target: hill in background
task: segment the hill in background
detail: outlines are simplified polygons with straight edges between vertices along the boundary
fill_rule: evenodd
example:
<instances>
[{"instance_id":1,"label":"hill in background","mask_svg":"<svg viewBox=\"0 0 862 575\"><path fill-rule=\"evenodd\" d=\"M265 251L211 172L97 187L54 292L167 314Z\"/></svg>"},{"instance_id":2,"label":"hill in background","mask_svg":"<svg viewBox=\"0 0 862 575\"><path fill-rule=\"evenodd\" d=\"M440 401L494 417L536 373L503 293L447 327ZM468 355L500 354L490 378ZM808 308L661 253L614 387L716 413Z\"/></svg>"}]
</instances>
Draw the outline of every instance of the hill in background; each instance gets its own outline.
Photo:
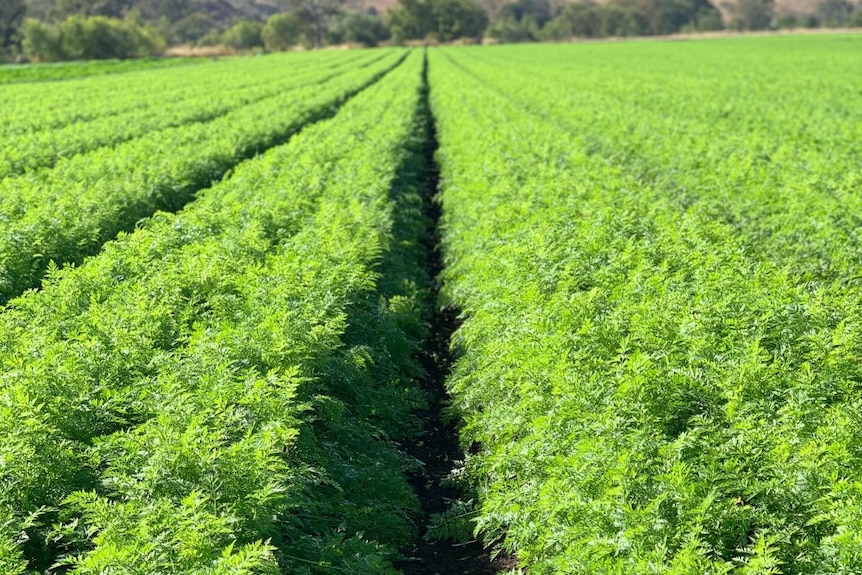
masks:
<instances>
[{"instance_id":1,"label":"hill in background","mask_svg":"<svg viewBox=\"0 0 862 575\"><path fill-rule=\"evenodd\" d=\"M301 0L25 0L27 16L48 21L60 19L71 13L81 12L121 17L133 10L137 10L146 21L154 22L164 17L173 22L193 14L198 26L204 26L208 23L221 30L241 19L264 21L272 15L296 6ZM846 7L858 9L859 0L765 0L772 4L772 13L775 18L817 16L823 21L824 5L827 11ZM373 9L381 15L397 4L399 0L344 0L342 8L348 10L362 10ZM750 0L708 0L721 14L724 25L731 24L735 14L739 12L741 5ZM492 19L512 0L478 0ZM615 0L550 0L551 7L558 12L567 4L590 1L603 6Z\"/></svg>"},{"instance_id":2,"label":"hill in background","mask_svg":"<svg viewBox=\"0 0 862 575\"><path fill-rule=\"evenodd\" d=\"M153 21L165 16L169 18L180 17L193 13L203 14L220 24L227 25L241 19L249 19L262 21L279 12L289 9L292 5L288 0L25 0L27 16L44 20L53 20L75 12L89 12L117 17L121 17L132 10L138 10L145 19ZM349 9L361 9L373 7L382 12L396 3L396 0L348 0L344 6Z\"/></svg>"},{"instance_id":3,"label":"hill in background","mask_svg":"<svg viewBox=\"0 0 862 575\"><path fill-rule=\"evenodd\" d=\"M377 45L382 42L427 41L481 41L486 37L498 42L563 41L579 38L635 37L722 30L758 30L779 28L862 26L862 0L0 0L0 59L46 61L131 58L164 54L169 46L173 53L226 53L255 50L273 51L330 45Z\"/></svg>"}]
</instances>

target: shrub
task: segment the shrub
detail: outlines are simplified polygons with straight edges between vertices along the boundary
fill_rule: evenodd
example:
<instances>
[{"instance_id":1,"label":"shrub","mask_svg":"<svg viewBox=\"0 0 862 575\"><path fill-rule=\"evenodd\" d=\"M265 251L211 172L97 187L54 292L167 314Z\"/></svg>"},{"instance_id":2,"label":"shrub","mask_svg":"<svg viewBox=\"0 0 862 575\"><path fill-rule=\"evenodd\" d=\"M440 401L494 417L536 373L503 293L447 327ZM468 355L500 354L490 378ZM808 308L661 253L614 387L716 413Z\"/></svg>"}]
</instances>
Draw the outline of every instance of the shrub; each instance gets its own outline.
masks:
<instances>
[{"instance_id":1,"label":"shrub","mask_svg":"<svg viewBox=\"0 0 862 575\"><path fill-rule=\"evenodd\" d=\"M549 22L542 31L542 38L558 40L574 37L599 37L602 33L602 8L591 1L585 1L566 5L558 16Z\"/></svg>"},{"instance_id":2,"label":"shrub","mask_svg":"<svg viewBox=\"0 0 862 575\"><path fill-rule=\"evenodd\" d=\"M792 15L781 15L776 20L776 24L778 28L783 29L794 29L798 27L799 21L796 16Z\"/></svg>"},{"instance_id":3,"label":"shrub","mask_svg":"<svg viewBox=\"0 0 862 575\"><path fill-rule=\"evenodd\" d=\"M683 29L694 30L713 30L722 28L721 15L707 0L655 0L655 5L647 4L646 7L651 17L651 34L669 34L678 32Z\"/></svg>"},{"instance_id":4,"label":"shrub","mask_svg":"<svg viewBox=\"0 0 862 575\"><path fill-rule=\"evenodd\" d=\"M168 27L168 34L171 41L177 43L193 43L197 42L217 27L217 23L207 14L200 12L193 12L171 24Z\"/></svg>"},{"instance_id":5,"label":"shrub","mask_svg":"<svg viewBox=\"0 0 862 575\"><path fill-rule=\"evenodd\" d=\"M262 30L261 34L264 46L268 51L284 51L298 44L306 42L305 31L306 21L300 13L294 12L289 13L282 13L276 14L269 18Z\"/></svg>"},{"instance_id":6,"label":"shrub","mask_svg":"<svg viewBox=\"0 0 862 575\"><path fill-rule=\"evenodd\" d=\"M535 41L541 38L541 30L533 18L528 16L520 20L511 17L494 21L488 30L488 35L502 42L524 42Z\"/></svg>"},{"instance_id":7,"label":"shrub","mask_svg":"<svg viewBox=\"0 0 862 575\"><path fill-rule=\"evenodd\" d=\"M465 38L481 39L488 24L488 16L484 9L473 0L399 0L398 5L387 12L387 24L394 40L398 42L408 39L417 39L432 38L445 42Z\"/></svg>"},{"instance_id":8,"label":"shrub","mask_svg":"<svg viewBox=\"0 0 862 575\"><path fill-rule=\"evenodd\" d=\"M735 28L746 30L751 30L764 29L770 26L773 16L773 0L739 0L736 6L733 23Z\"/></svg>"},{"instance_id":9,"label":"shrub","mask_svg":"<svg viewBox=\"0 0 862 575\"><path fill-rule=\"evenodd\" d=\"M817 4L816 9L818 20L828 27L836 27L847 26L851 21L853 10L853 5L846 0L823 0Z\"/></svg>"},{"instance_id":10,"label":"shrub","mask_svg":"<svg viewBox=\"0 0 862 575\"><path fill-rule=\"evenodd\" d=\"M386 24L394 41L398 42L408 39L423 39L432 33L435 27L434 18L429 1L409 0L399 0L398 4L386 12Z\"/></svg>"},{"instance_id":11,"label":"shrub","mask_svg":"<svg viewBox=\"0 0 862 575\"><path fill-rule=\"evenodd\" d=\"M43 61L59 61L64 59L60 47L60 40L59 29L35 19L27 19L24 24L22 31L23 39L23 47L25 54L32 58L37 58Z\"/></svg>"},{"instance_id":12,"label":"shrub","mask_svg":"<svg viewBox=\"0 0 862 575\"><path fill-rule=\"evenodd\" d=\"M547 0L518 0L503 7L489 29L488 35L504 42L518 42L539 40L540 36L540 29L551 20L551 9Z\"/></svg>"},{"instance_id":13,"label":"shrub","mask_svg":"<svg viewBox=\"0 0 862 575\"><path fill-rule=\"evenodd\" d=\"M389 32L382 20L376 13L362 12L350 12L333 19L329 32L329 41L334 44L345 43L357 43L369 46L375 46L381 41L386 40L389 36Z\"/></svg>"},{"instance_id":14,"label":"shrub","mask_svg":"<svg viewBox=\"0 0 862 575\"><path fill-rule=\"evenodd\" d=\"M566 5L557 17L542 30L541 37L549 39L563 39L573 37L628 36L643 35L668 34L684 31L717 30L723 27L720 13L705 0L612 0L603 7L591 1L584 1Z\"/></svg>"},{"instance_id":15,"label":"shrub","mask_svg":"<svg viewBox=\"0 0 862 575\"><path fill-rule=\"evenodd\" d=\"M263 46L262 33L262 27L260 23L250 20L245 19L237 22L223 33L221 38L223 43L233 48L240 50L250 49Z\"/></svg>"},{"instance_id":16,"label":"shrub","mask_svg":"<svg viewBox=\"0 0 862 575\"><path fill-rule=\"evenodd\" d=\"M613 1L602 9L602 19L601 28L603 36L640 36L652 34L652 28L650 24L650 14L641 6L632 2L622 1Z\"/></svg>"},{"instance_id":17,"label":"shrub","mask_svg":"<svg viewBox=\"0 0 862 575\"><path fill-rule=\"evenodd\" d=\"M57 25L51 25L32 19L26 21L23 30L23 48L28 57L42 61L86 60L95 59L124 59L149 56L160 54L165 48L165 40L152 30L132 20L120 20L98 16L89 17L73 16Z\"/></svg>"},{"instance_id":18,"label":"shrub","mask_svg":"<svg viewBox=\"0 0 862 575\"><path fill-rule=\"evenodd\" d=\"M721 15L715 8L710 7L709 9L701 9L696 15L693 21L689 25L693 31L709 31L722 30L724 26Z\"/></svg>"},{"instance_id":19,"label":"shrub","mask_svg":"<svg viewBox=\"0 0 862 575\"><path fill-rule=\"evenodd\" d=\"M19 29L23 22L26 12L26 6L24 0L4 0L0 5L0 54L5 49L15 46L19 40L18 33Z\"/></svg>"},{"instance_id":20,"label":"shrub","mask_svg":"<svg viewBox=\"0 0 862 575\"><path fill-rule=\"evenodd\" d=\"M473 0L434 0L431 5L431 9L436 25L436 35L437 39L444 42L464 38L481 39L488 24L488 17L483 7Z\"/></svg>"}]
</instances>

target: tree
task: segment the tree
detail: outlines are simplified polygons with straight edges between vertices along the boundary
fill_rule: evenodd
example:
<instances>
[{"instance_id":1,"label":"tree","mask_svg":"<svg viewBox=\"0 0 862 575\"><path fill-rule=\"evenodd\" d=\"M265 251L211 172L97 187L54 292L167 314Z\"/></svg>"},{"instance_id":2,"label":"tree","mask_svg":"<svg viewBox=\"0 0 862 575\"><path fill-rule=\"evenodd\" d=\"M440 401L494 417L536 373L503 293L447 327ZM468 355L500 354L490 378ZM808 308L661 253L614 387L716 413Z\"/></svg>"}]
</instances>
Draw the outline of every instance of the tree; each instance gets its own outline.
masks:
<instances>
[{"instance_id":1,"label":"tree","mask_svg":"<svg viewBox=\"0 0 862 575\"><path fill-rule=\"evenodd\" d=\"M696 13L694 19L681 29L684 31L714 31L723 29L724 25L721 14L713 5L708 8L703 8Z\"/></svg>"},{"instance_id":2,"label":"tree","mask_svg":"<svg viewBox=\"0 0 862 575\"><path fill-rule=\"evenodd\" d=\"M345 14L339 15L332 20L329 31L329 41L336 44L347 43L362 44L366 46L376 46L379 42L388 38L389 32L381 19L374 10L366 12L349 12Z\"/></svg>"},{"instance_id":3,"label":"tree","mask_svg":"<svg viewBox=\"0 0 862 575\"><path fill-rule=\"evenodd\" d=\"M720 13L706 0L654 0L654 5L650 7L652 18L652 34L669 34L678 32L685 27L697 29L714 29L716 18L720 23Z\"/></svg>"},{"instance_id":4,"label":"tree","mask_svg":"<svg viewBox=\"0 0 862 575\"><path fill-rule=\"evenodd\" d=\"M289 4L293 5L297 10L304 12L307 16L311 26L311 39L315 48L319 48L322 46L327 34L329 18L339 13L346 0L287 0Z\"/></svg>"},{"instance_id":5,"label":"tree","mask_svg":"<svg viewBox=\"0 0 862 575\"><path fill-rule=\"evenodd\" d=\"M269 18L262 31L262 38L266 49L270 51L284 51L298 44L305 42L305 32L308 22L301 12L277 13Z\"/></svg>"},{"instance_id":6,"label":"tree","mask_svg":"<svg viewBox=\"0 0 862 575\"><path fill-rule=\"evenodd\" d=\"M76 15L58 24L53 25L30 19L25 22L24 29L23 46L27 56L43 61L51 61L126 58L142 57L160 53L164 47L164 41L152 31L133 19L121 20L107 18L99 16L87 17Z\"/></svg>"},{"instance_id":7,"label":"tree","mask_svg":"<svg viewBox=\"0 0 862 575\"><path fill-rule=\"evenodd\" d=\"M590 0L586 0L566 5L557 17L550 21L541 31L542 37L554 40L560 40L575 37L593 38L602 35L602 7Z\"/></svg>"},{"instance_id":8,"label":"tree","mask_svg":"<svg viewBox=\"0 0 862 575\"><path fill-rule=\"evenodd\" d=\"M647 7L636 0L612 0L602 9L602 36L637 36L650 35L653 30L650 11Z\"/></svg>"},{"instance_id":9,"label":"tree","mask_svg":"<svg viewBox=\"0 0 862 575\"><path fill-rule=\"evenodd\" d=\"M176 23L194 13L193 10L194 6L192 0L137 0L135 5L145 19L151 22L157 22L163 17L171 24Z\"/></svg>"},{"instance_id":10,"label":"tree","mask_svg":"<svg viewBox=\"0 0 862 575\"><path fill-rule=\"evenodd\" d=\"M260 23L246 19L238 21L222 34L222 41L227 45L239 50L244 50L263 46L262 33L262 26Z\"/></svg>"},{"instance_id":11,"label":"tree","mask_svg":"<svg viewBox=\"0 0 862 575\"><path fill-rule=\"evenodd\" d=\"M113 18L121 18L132 9L133 0L58 0L52 12L53 16L57 19L63 19L69 16L75 15L88 16L101 16Z\"/></svg>"},{"instance_id":12,"label":"tree","mask_svg":"<svg viewBox=\"0 0 862 575\"><path fill-rule=\"evenodd\" d=\"M399 0L399 5L390 10L388 16L388 24L393 37L397 41L408 39L421 39L432 37L444 42L464 38L481 39L488 24L488 16L484 9L473 0Z\"/></svg>"},{"instance_id":13,"label":"tree","mask_svg":"<svg viewBox=\"0 0 862 575\"><path fill-rule=\"evenodd\" d=\"M773 17L773 0L738 0L735 7L733 24L738 28L744 30L755 30L768 28L771 25Z\"/></svg>"},{"instance_id":14,"label":"tree","mask_svg":"<svg viewBox=\"0 0 862 575\"><path fill-rule=\"evenodd\" d=\"M495 18L500 20L513 19L520 22L526 18L531 18L539 27L543 27L552 17L552 13L550 4L548 0L515 0L515 2L504 5Z\"/></svg>"},{"instance_id":15,"label":"tree","mask_svg":"<svg viewBox=\"0 0 862 575\"><path fill-rule=\"evenodd\" d=\"M22 31L23 38L22 43L25 54L43 61L58 61L63 60L62 53L60 46L60 37L59 30L55 27L41 21L29 18L25 22Z\"/></svg>"},{"instance_id":16,"label":"tree","mask_svg":"<svg viewBox=\"0 0 862 575\"><path fill-rule=\"evenodd\" d=\"M18 34L26 13L26 5L24 0L2 0L0 3L0 52L18 43Z\"/></svg>"},{"instance_id":17,"label":"tree","mask_svg":"<svg viewBox=\"0 0 862 575\"><path fill-rule=\"evenodd\" d=\"M541 30L535 20L532 16L527 16L519 20L510 16L505 18L497 18L491 24L487 32L489 36L503 42L526 42L538 40L542 37Z\"/></svg>"},{"instance_id":18,"label":"tree","mask_svg":"<svg viewBox=\"0 0 862 575\"><path fill-rule=\"evenodd\" d=\"M387 25L394 40L399 41L410 39L423 39L429 36L435 29L434 18L429 1L415 0L399 0L397 5L387 12Z\"/></svg>"},{"instance_id":19,"label":"tree","mask_svg":"<svg viewBox=\"0 0 862 575\"><path fill-rule=\"evenodd\" d=\"M504 42L518 42L539 40L540 34L540 29L551 20L551 8L548 0L517 0L512 3L504 5L499 11L488 31L488 35Z\"/></svg>"},{"instance_id":20,"label":"tree","mask_svg":"<svg viewBox=\"0 0 862 575\"><path fill-rule=\"evenodd\" d=\"M831 27L835 27L846 26L850 24L853 11L853 6L847 0L823 0L817 4L816 10L818 19L824 26Z\"/></svg>"},{"instance_id":21,"label":"tree","mask_svg":"<svg viewBox=\"0 0 862 575\"><path fill-rule=\"evenodd\" d=\"M437 39L444 42L464 38L481 39L488 24L488 16L484 9L473 0L433 0L431 6L436 26Z\"/></svg>"},{"instance_id":22,"label":"tree","mask_svg":"<svg viewBox=\"0 0 862 575\"><path fill-rule=\"evenodd\" d=\"M26 7L26 17L47 21L54 9L56 0L24 0Z\"/></svg>"},{"instance_id":23,"label":"tree","mask_svg":"<svg viewBox=\"0 0 862 575\"><path fill-rule=\"evenodd\" d=\"M169 22L166 28L166 34L171 42L178 43L195 43L211 32L218 29L218 23L211 18L208 14L201 12L192 12L178 20Z\"/></svg>"}]
</instances>

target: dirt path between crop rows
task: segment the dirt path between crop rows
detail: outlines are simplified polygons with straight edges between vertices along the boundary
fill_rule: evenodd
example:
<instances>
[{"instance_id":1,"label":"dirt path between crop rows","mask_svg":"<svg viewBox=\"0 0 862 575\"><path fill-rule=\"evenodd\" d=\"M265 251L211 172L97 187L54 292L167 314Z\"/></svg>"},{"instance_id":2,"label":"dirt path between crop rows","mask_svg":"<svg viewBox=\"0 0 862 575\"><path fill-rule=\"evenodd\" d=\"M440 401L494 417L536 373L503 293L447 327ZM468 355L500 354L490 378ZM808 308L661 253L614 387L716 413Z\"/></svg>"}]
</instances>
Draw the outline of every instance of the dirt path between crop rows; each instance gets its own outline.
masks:
<instances>
[{"instance_id":1,"label":"dirt path between crop rows","mask_svg":"<svg viewBox=\"0 0 862 575\"><path fill-rule=\"evenodd\" d=\"M422 505L423 519L416 547L405 560L396 565L408 575L493 575L516 567L515 561L507 556L491 557L490 550L485 549L481 542L474 539L467 543L456 543L449 541L429 541L425 539L428 521L432 514L442 513L448 509L451 503L465 497L458 488L446 484L445 480L463 457L457 438L457 430L443 422L442 411L448 398L443 383L449 371L450 360L449 349L449 337L457 325L457 313L453 310L441 310L435 314L432 325L433 331L422 358L422 362L427 372L427 379L424 383L431 400L428 410L420 414L425 424L425 437L407 450L424 464L423 470L409 479Z\"/></svg>"},{"instance_id":2,"label":"dirt path between crop rows","mask_svg":"<svg viewBox=\"0 0 862 575\"><path fill-rule=\"evenodd\" d=\"M395 565L407 575L493 575L517 566L513 558L502 555L492 559L490 551L478 540L462 543L426 540L427 525L431 515L445 512L452 502L464 498L459 488L447 484L446 480L464 456L459 446L457 428L444 422L443 410L448 400L445 384L453 360L449 347L452 334L458 328L458 311L451 309L440 309L436 303L439 290L439 275L443 266L438 225L442 209L436 198L439 180L439 169L433 156L437 148L436 130L430 107L427 74L428 59L426 54L421 111L427 119L427 142L424 156L426 172L425 209L431 228L427 237L427 274L435 283L431 294L433 313L431 320L429 337L419 358L425 371L424 387L429 399L428 409L417 414L425 425L423 439L406 448L409 454L424 463L423 470L410 476L410 481L421 503L423 518L415 549L406 551L407 558Z\"/></svg>"}]
</instances>

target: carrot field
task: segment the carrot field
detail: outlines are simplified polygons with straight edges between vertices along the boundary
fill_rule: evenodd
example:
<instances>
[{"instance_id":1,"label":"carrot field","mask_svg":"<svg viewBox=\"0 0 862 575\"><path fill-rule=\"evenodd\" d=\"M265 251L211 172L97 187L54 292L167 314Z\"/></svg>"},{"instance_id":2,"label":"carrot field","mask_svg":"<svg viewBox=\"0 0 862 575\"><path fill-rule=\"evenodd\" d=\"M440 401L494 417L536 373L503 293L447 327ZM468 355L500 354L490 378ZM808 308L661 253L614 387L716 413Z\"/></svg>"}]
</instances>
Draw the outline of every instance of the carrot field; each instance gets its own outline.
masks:
<instances>
[{"instance_id":1,"label":"carrot field","mask_svg":"<svg viewBox=\"0 0 862 575\"><path fill-rule=\"evenodd\" d=\"M828 575L862 572L862 35L837 34L700 40L409 48L290 53L215 62L103 65L73 73L28 74L0 86L0 573L11 575L430 574L435 573Z\"/></svg>"}]
</instances>

